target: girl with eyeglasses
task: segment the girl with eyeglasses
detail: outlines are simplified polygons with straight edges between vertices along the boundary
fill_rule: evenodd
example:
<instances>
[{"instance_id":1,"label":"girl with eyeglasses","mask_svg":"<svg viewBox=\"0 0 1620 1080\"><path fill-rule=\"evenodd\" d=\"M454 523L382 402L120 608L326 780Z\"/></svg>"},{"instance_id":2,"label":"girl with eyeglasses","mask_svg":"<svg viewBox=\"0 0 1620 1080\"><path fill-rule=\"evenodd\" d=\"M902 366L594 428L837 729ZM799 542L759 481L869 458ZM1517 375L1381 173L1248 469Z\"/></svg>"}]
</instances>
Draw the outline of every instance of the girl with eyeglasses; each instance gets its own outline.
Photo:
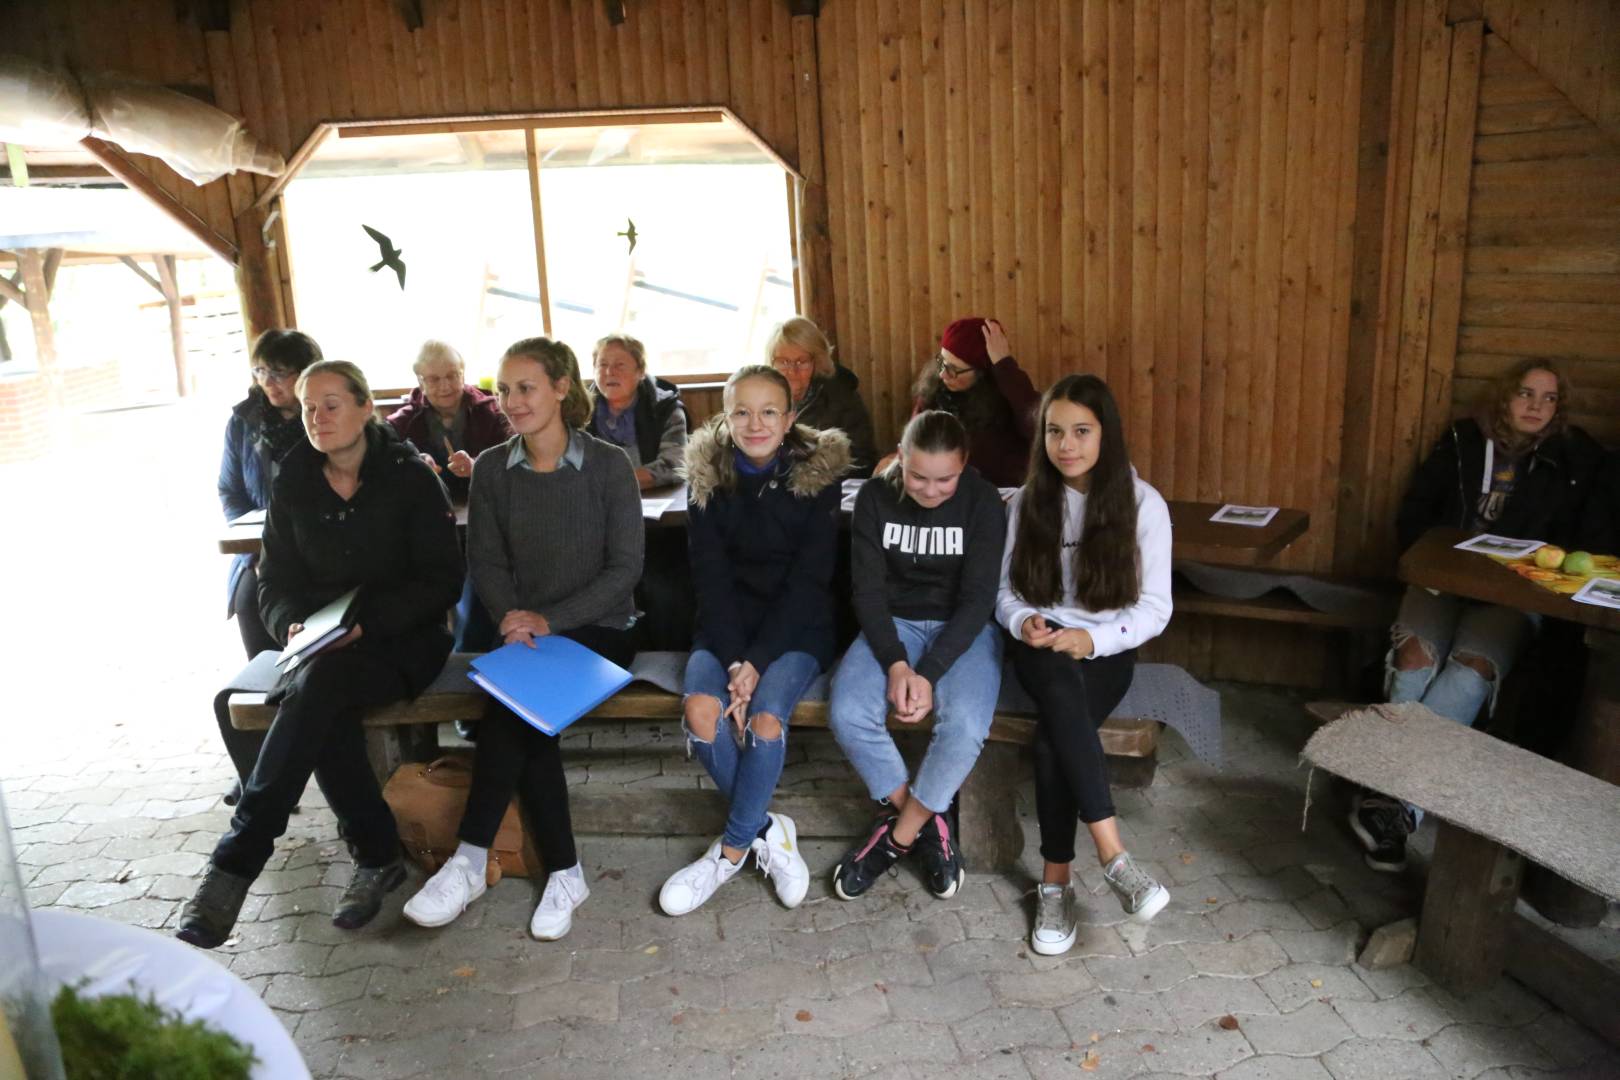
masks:
<instances>
[{"instance_id":1,"label":"girl with eyeglasses","mask_svg":"<svg viewBox=\"0 0 1620 1080\"><path fill-rule=\"evenodd\" d=\"M786 907L795 907L804 899L810 879L790 817L767 811L783 768L787 730L793 709L815 678L830 665L837 648L831 584L838 542L842 475L849 465L849 440L842 431L797 426L788 379L771 367L751 364L732 374L724 390L724 411L692 435L686 453L689 549L698 609L693 647L685 672L684 724L689 744L730 806L725 829L700 858L673 874L660 890L660 907L671 916L685 915L701 906L753 856Z\"/></svg>"},{"instance_id":2,"label":"girl with eyeglasses","mask_svg":"<svg viewBox=\"0 0 1620 1080\"><path fill-rule=\"evenodd\" d=\"M1012 356L1004 328L994 319L973 317L954 320L942 332L939 353L918 378L914 388L914 415L927 410L942 410L957 416L968 433L970 457L979 473L998 487L1014 487L1023 482L1034 428L1034 409L1040 396L1030 379ZM894 460L893 454L878 465L880 473Z\"/></svg>"}]
</instances>

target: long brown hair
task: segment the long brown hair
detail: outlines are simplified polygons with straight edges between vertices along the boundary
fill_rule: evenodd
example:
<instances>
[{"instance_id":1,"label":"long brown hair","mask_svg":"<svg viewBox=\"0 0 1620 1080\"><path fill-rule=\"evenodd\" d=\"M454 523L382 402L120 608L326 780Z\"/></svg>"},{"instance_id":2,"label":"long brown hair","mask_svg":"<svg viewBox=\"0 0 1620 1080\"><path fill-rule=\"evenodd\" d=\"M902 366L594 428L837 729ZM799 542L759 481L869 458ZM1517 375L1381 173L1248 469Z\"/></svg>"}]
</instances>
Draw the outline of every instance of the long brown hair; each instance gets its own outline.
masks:
<instances>
[{"instance_id":1,"label":"long brown hair","mask_svg":"<svg viewBox=\"0 0 1620 1080\"><path fill-rule=\"evenodd\" d=\"M1089 474L1081 537L1073 556L1073 574L1077 605L1093 612L1123 608L1140 598L1141 573L1136 534L1137 510L1134 479L1117 404L1105 381L1093 375L1066 375L1043 394L1023 492L1010 567L1012 588L1032 606L1049 607L1062 603L1062 532L1065 513L1065 481L1046 453L1045 434L1047 411L1056 400L1085 406L1096 416L1102 430L1098 459Z\"/></svg>"},{"instance_id":2,"label":"long brown hair","mask_svg":"<svg viewBox=\"0 0 1620 1080\"><path fill-rule=\"evenodd\" d=\"M591 418L592 406L582 380L576 356L566 343L541 336L521 339L508 347L502 358L523 357L539 363L552 383L564 377L569 379L570 385L561 404L562 419L567 427L574 430L583 429Z\"/></svg>"},{"instance_id":3,"label":"long brown hair","mask_svg":"<svg viewBox=\"0 0 1620 1080\"><path fill-rule=\"evenodd\" d=\"M1554 361L1544 358L1531 358L1522 361L1487 386L1476 404L1476 419L1484 435L1510 456L1516 458L1543 442L1561 433L1567 425L1573 389L1567 377ZM1546 370L1557 380L1558 403L1556 412L1540 432L1532 436L1517 431L1512 424L1511 406L1525 376L1534 370Z\"/></svg>"}]
</instances>

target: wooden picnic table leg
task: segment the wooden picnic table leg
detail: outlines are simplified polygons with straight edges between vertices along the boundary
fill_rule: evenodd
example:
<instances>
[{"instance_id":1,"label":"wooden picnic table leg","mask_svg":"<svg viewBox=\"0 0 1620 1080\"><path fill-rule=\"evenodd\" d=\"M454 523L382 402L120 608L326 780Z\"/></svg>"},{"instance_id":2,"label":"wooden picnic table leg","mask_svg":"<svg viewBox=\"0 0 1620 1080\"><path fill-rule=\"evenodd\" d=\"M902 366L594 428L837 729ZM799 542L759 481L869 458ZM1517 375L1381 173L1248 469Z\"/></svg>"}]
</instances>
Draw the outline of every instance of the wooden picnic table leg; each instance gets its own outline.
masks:
<instances>
[{"instance_id":1,"label":"wooden picnic table leg","mask_svg":"<svg viewBox=\"0 0 1620 1080\"><path fill-rule=\"evenodd\" d=\"M381 788L402 764L430 761L436 757L438 749L436 724L404 724L384 727L368 727L364 729L368 760Z\"/></svg>"},{"instance_id":2,"label":"wooden picnic table leg","mask_svg":"<svg viewBox=\"0 0 1620 1080\"><path fill-rule=\"evenodd\" d=\"M958 824L962 849L972 870L1000 870L1016 866L1023 849L1024 839L1016 808L1018 783L1029 771L1020 760L1020 747L1014 744L986 741L972 771L958 792Z\"/></svg>"},{"instance_id":3,"label":"wooden picnic table leg","mask_svg":"<svg viewBox=\"0 0 1620 1080\"><path fill-rule=\"evenodd\" d=\"M1589 652L1587 673L1569 765L1612 784L1620 784L1620 633L1588 627L1584 635ZM1605 899L1539 866L1526 880L1526 899L1547 919L1567 927L1592 927L1600 924L1608 907Z\"/></svg>"},{"instance_id":4,"label":"wooden picnic table leg","mask_svg":"<svg viewBox=\"0 0 1620 1080\"><path fill-rule=\"evenodd\" d=\"M1491 986L1504 969L1508 928L1520 883L1522 859L1501 845L1441 820L1425 893L1414 958L1416 966L1453 993L1468 993Z\"/></svg>"}]
</instances>

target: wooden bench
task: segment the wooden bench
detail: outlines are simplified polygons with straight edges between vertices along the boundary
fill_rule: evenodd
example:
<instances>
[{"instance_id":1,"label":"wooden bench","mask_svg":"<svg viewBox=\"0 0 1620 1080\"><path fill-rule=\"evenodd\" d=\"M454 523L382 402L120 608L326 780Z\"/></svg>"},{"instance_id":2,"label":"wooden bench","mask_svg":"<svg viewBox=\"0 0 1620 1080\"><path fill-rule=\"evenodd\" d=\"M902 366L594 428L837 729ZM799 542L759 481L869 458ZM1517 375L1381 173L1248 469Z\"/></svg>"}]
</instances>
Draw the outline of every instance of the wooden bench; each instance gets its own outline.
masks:
<instances>
[{"instance_id":1,"label":"wooden bench","mask_svg":"<svg viewBox=\"0 0 1620 1080\"><path fill-rule=\"evenodd\" d=\"M964 847L981 866L1000 868L1015 865L1023 849L1023 832L1016 815L1017 788L1029 771L1020 761L1021 748L1033 743L1037 723L1032 716L998 712L975 768L958 795L959 826ZM438 752L437 732L441 724L480 719L489 699L465 678L473 654L452 654L444 671L420 697L373 710L364 717L369 755L381 784L402 764L431 760ZM712 791L670 789L593 791L587 784L570 792L571 808L577 832L669 835L673 822L683 833L714 834L724 827L724 807ZM1140 787L1151 783L1155 772L1159 721L1111 717L1100 730L1112 780L1117 786ZM772 806L793 817L802 836L854 836L871 821L871 803L843 795L784 792L775 797ZM638 681L612 697L576 723L611 721L679 721L682 715L681 696ZM261 692L235 692L227 703L231 726L240 731L263 731L271 725L276 711ZM829 704L824 700L802 700L790 718L793 731L826 730ZM270 654L262 654L231 685L266 685ZM931 727L931 717L913 726L890 721L890 729L920 740Z\"/></svg>"},{"instance_id":2,"label":"wooden bench","mask_svg":"<svg viewBox=\"0 0 1620 1080\"><path fill-rule=\"evenodd\" d=\"M1504 970L1612 1040L1620 1044L1620 975L1514 913L1526 858L1610 900L1620 900L1620 787L1443 718L1417 703L1350 709L1315 733L1303 748L1304 759L1364 787L1424 808L1439 826L1423 902L1414 957L1417 966L1455 994L1488 988Z\"/></svg>"}]
</instances>

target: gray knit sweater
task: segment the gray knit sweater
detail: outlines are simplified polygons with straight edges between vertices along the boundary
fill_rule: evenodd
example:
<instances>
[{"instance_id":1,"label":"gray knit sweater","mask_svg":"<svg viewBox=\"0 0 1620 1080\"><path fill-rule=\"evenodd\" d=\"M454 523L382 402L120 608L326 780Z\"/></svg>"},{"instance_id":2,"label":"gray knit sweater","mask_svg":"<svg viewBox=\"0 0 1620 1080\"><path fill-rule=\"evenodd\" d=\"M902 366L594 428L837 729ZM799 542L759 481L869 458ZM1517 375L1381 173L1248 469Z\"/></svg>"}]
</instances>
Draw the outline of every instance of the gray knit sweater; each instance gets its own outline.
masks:
<instances>
[{"instance_id":1,"label":"gray knit sweater","mask_svg":"<svg viewBox=\"0 0 1620 1080\"><path fill-rule=\"evenodd\" d=\"M631 464L622 449L580 432L585 452L580 470L564 463L548 474L508 465L508 457L519 435L482 453L474 464L469 499L467 555L474 588L496 624L511 610L529 610L544 616L555 632L591 625L625 628L634 615L633 590L642 573L645 536L638 485Z\"/></svg>"}]
</instances>

